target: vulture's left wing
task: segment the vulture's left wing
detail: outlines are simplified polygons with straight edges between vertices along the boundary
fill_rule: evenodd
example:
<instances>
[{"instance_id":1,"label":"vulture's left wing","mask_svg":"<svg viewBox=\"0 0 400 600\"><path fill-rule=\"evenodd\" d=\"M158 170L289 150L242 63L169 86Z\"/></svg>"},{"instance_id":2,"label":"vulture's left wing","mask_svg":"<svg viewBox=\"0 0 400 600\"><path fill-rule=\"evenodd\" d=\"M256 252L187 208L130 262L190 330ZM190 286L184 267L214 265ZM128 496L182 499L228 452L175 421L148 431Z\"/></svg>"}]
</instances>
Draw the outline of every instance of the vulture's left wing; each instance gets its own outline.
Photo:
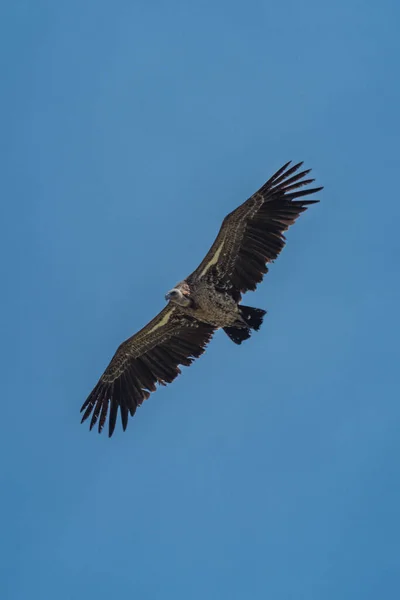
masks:
<instances>
[{"instance_id":1,"label":"vulture's left wing","mask_svg":"<svg viewBox=\"0 0 400 600\"><path fill-rule=\"evenodd\" d=\"M82 423L91 415L90 430L99 419L98 428L101 433L109 410L109 437L113 434L119 406L123 430L127 427L129 413L133 417L138 406L156 390L156 383L166 385L174 380L180 372L179 365L188 366L203 353L215 330L213 326L199 321L188 315L183 314L178 307L168 304L161 312L140 331L120 345L110 363L93 390L81 408L83 412Z\"/></svg>"},{"instance_id":2,"label":"vulture's left wing","mask_svg":"<svg viewBox=\"0 0 400 600\"><path fill-rule=\"evenodd\" d=\"M264 275L268 270L266 264L277 258L285 243L284 232L308 206L318 201L301 199L321 190L322 188L299 190L303 186L312 183L314 179L306 179L309 170L296 173L303 163L301 163L289 168L289 162L280 169L254 194L235 210L225 217L217 237L210 250L198 268L187 279L188 283L211 275L215 286L230 292L237 302L241 300L241 294L249 290L255 290L258 283L262 281Z\"/></svg>"}]
</instances>

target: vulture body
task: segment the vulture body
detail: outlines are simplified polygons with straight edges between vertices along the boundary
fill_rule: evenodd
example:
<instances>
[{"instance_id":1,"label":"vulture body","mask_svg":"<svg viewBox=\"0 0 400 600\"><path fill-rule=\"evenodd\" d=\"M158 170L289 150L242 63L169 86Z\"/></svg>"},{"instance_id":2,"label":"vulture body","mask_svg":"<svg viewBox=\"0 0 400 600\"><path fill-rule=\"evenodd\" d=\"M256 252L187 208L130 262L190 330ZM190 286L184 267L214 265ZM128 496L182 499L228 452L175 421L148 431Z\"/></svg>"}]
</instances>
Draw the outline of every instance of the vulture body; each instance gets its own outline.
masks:
<instances>
[{"instance_id":1,"label":"vulture body","mask_svg":"<svg viewBox=\"0 0 400 600\"><path fill-rule=\"evenodd\" d=\"M266 310L243 306L241 302L242 294L249 290L254 290L268 270L267 264L277 258L285 243L284 232L308 206L319 201L302 199L321 190L323 188L299 189L315 181L307 178L309 170L299 172L302 162L292 167L288 163L280 169L253 195L225 218L215 241L199 267L188 277L176 285L166 296L168 303L164 309L140 331L120 345L107 368L81 408L83 422L91 415L90 430L98 421L98 429L101 433L109 412L109 437L113 434L119 407L123 430L127 427L129 414L133 417L138 406L156 390L157 384L164 385L173 381L180 372L179 365L188 366L205 351L205 347L217 329L222 328L234 343L239 344L250 337L252 330L258 330L262 323Z\"/></svg>"}]
</instances>

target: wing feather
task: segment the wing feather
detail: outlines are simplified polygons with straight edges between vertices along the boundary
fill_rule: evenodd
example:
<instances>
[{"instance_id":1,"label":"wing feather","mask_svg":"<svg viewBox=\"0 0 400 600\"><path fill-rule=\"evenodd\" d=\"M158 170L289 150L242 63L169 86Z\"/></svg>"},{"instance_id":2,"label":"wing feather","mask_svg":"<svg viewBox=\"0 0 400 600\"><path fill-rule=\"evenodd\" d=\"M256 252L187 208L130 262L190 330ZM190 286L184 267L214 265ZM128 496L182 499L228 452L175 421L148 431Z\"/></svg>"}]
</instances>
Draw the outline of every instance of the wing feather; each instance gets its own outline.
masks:
<instances>
[{"instance_id":1,"label":"wing feather","mask_svg":"<svg viewBox=\"0 0 400 600\"><path fill-rule=\"evenodd\" d=\"M114 433L119 409L121 417L122 427L124 431L128 424L129 414L133 417L138 406L157 389L157 384L165 385L173 381L180 373L179 364L188 366L203 353L215 330L213 326L196 320L192 316L182 313L179 308L167 305L159 315L140 331L120 345L107 368L81 408L83 422L91 415L90 430L98 423L98 429L101 433L109 414L109 437Z\"/></svg>"},{"instance_id":2,"label":"wing feather","mask_svg":"<svg viewBox=\"0 0 400 600\"><path fill-rule=\"evenodd\" d=\"M307 208L319 200L303 200L303 196L309 196L321 190L323 187L299 189L312 183L314 179L306 178L311 170L305 170L298 172L303 163L299 163L289 168L290 162L276 172L257 192L225 218L215 241L199 267L187 278L188 283L210 276L217 287L228 290L238 302L241 298L241 294L249 290L255 290L257 285L268 271L267 264L276 259L285 244L285 238L283 234Z\"/></svg>"}]
</instances>

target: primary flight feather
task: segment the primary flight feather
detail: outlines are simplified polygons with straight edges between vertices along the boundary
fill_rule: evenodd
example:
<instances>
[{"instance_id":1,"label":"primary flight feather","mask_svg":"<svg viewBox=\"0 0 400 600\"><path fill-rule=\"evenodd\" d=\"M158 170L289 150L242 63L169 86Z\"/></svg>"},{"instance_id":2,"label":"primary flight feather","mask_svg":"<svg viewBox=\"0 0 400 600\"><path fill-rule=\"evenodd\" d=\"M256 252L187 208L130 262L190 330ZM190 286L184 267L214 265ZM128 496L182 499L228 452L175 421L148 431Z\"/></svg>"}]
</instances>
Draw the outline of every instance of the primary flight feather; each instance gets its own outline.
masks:
<instances>
[{"instance_id":1,"label":"primary flight feather","mask_svg":"<svg viewBox=\"0 0 400 600\"><path fill-rule=\"evenodd\" d=\"M167 306L140 331L120 345L110 363L81 408L83 413L82 422L91 416L90 429L97 423L101 433L109 413L109 437L113 434L119 408L123 430L127 427L129 415L133 416L138 406L157 389L157 384L164 385L173 381L180 372L179 365L188 366L205 351L205 347L217 329L222 328L234 343L240 344L251 336L251 330L259 330L266 311L240 304L243 292L254 290L268 270L267 264L277 258L285 243L284 232L308 206L319 201L301 199L320 191L323 187L298 189L314 182L306 177L311 170L299 171L302 162L290 168L288 162L280 169L253 195L225 218L215 241L204 259L195 271L166 294Z\"/></svg>"}]
</instances>

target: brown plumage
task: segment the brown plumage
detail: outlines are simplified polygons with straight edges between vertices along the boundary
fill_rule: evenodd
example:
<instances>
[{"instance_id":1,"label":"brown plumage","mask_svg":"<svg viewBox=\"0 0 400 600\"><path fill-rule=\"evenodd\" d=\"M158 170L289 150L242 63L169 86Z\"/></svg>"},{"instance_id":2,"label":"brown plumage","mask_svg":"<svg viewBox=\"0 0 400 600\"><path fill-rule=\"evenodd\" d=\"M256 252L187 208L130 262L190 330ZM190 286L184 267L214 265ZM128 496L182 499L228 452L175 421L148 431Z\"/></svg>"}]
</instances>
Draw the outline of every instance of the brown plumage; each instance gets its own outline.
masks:
<instances>
[{"instance_id":1,"label":"brown plumage","mask_svg":"<svg viewBox=\"0 0 400 600\"><path fill-rule=\"evenodd\" d=\"M188 366L202 354L216 329L222 328L237 345L251 336L251 330L259 330L266 311L240 305L242 294L249 290L254 290L268 270L267 264L277 258L285 243L284 232L308 206L319 201L301 199L323 189L298 189L315 181L306 177L310 171L298 172L302 162L290 168L288 163L278 171L251 197L225 218L215 241L204 259L196 270L167 294L168 304L155 318L136 334L121 344L99 381L81 408L84 412L82 422L91 415L90 430L98 421L98 428L101 433L109 411L109 436L113 434L119 407L123 429L127 426L129 413L133 417L138 406L156 390L157 384L169 384L180 372L179 365Z\"/></svg>"}]
</instances>

